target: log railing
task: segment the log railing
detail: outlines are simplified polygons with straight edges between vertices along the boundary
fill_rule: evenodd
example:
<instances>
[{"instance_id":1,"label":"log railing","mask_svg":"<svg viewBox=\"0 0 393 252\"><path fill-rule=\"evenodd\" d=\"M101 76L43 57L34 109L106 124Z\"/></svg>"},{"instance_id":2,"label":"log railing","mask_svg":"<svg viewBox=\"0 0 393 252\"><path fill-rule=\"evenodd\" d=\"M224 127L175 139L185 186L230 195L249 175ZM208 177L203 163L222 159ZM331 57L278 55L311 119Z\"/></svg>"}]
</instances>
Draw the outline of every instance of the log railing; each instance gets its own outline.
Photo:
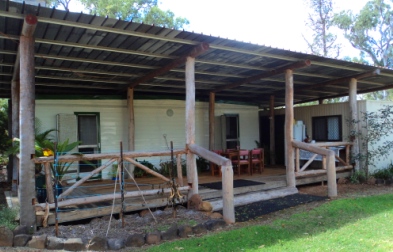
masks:
<instances>
[{"instance_id":1,"label":"log railing","mask_svg":"<svg viewBox=\"0 0 393 252\"><path fill-rule=\"evenodd\" d=\"M335 142L313 143L306 143L295 141L297 145L293 144L295 151L295 172L299 174L305 171L309 166L316 158L318 155L322 155L322 169L326 170L326 160L325 155L320 154L320 153L315 151L315 147L327 149L330 147L340 147L345 146L345 161L340 156L335 154L335 159L340 165L336 166L336 170L342 170L354 168L353 167L350 162L350 147L354 144L350 142ZM304 150L309 152L314 153L301 168L300 165L300 161L301 159L300 150ZM298 147L298 143L300 143L302 147Z\"/></svg>"},{"instance_id":2,"label":"log railing","mask_svg":"<svg viewBox=\"0 0 393 252\"><path fill-rule=\"evenodd\" d=\"M234 203L233 184L233 171L232 164L230 160L226 158L208 150L195 144L186 145L190 151L195 154L207 160L216 164L221 167L222 173L222 186L223 208L223 216L226 221L231 223L235 223Z\"/></svg>"},{"instance_id":3,"label":"log railing","mask_svg":"<svg viewBox=\"0 0 393 252\"><path fill-rule=\"evenodd\" d=\"M89 160L87 161L96 160L102 160L104 159L109 160L99 167L89 173L84 177L75 183L58 196L59 205L63 206L72 205L76 205L99 202L108 200L107 196L95 196L78 199L65 199L65 197L74 191L77 187L81 185L96 174L108 167L112 164L120 159L120 153L102 153L98 154L70 155L62 155L57 157L58 162L75 162ZM169 179L141 164L136 161L135 158L159 156L170 156L172 151L163 151L159 152L123 152L123 159L131 163L149 173L167 182L169 181ZM50 163L54 163L54 156L49 157L42 157L34 158L34 162L37 164L43 164L45 168L46 184L47 195L50 209L55 208L52 183L52 176L50 168ZM162 193L162 189L151 190L147 190L140 192L129 192L124 195L124 197L136 197L142 195L150 195L157 194L158 192ZM182 154L186 154L186 150L182 149L173 150L173 154L177 155L179 160ZM181 162L176 163L181 168L177 167L178 175L178 181L180 181L182 177ZM178 189L181 191L189 190L190 186L182 186L182 183L178 183L181 185ZM36 204L37 209L43 209L46 207L46 203ZM115 194L115 198L120 198L120 193ZM112 199L114 195L108 195Z\"/></svg>"},{"instance_id":4,"label":"log railing","mask_svg":"<svg viewBox=\"0 0 393 252\"><path fill-rule=\"evenodd\" d=\"M311 144L298 141L292 141L292 145L296 150L296 154L298 149L302 149L316 154L322 155L325 162L325 170L322 170L327 173L328 195L330 197L337 197L336 171L336 167L335 160L336 156L333 150L326 149L326 147L335 146L340 146L345 145L349 147L350 143L331 143ZM296 164L299 160L299 155L296 155Z\"/></svg>"}]
</instances>

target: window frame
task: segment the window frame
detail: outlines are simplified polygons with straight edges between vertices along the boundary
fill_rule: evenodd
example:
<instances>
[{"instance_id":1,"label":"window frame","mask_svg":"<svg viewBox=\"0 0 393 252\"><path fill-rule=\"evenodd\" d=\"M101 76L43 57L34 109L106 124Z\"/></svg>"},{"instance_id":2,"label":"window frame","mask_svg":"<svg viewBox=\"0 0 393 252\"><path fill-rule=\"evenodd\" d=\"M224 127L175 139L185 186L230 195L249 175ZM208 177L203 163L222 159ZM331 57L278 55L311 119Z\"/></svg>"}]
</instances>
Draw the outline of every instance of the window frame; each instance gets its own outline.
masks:
<instances>
[{"instance_id":1,"label":"window frame","mask_svg":"<svg viewBox=\"0 0 393 252\"><path fill-rule=\"evenodd\" d=\"M312 117L312 139L316 141L325 142L338 142L342 141L343 137L342 132L342 115L329 115L327 116L318 116ZM339 139L329 139L329 126L328 119L330 118L337 118L338 120L338 127ZM320 119L319 120L323 119L325 120L326 132L323 134L327 137L324 139L323 138L317 139L316 136L320 134L316 134L317 127L316 126L316 119Z\"/></svg>"}]
</instances>

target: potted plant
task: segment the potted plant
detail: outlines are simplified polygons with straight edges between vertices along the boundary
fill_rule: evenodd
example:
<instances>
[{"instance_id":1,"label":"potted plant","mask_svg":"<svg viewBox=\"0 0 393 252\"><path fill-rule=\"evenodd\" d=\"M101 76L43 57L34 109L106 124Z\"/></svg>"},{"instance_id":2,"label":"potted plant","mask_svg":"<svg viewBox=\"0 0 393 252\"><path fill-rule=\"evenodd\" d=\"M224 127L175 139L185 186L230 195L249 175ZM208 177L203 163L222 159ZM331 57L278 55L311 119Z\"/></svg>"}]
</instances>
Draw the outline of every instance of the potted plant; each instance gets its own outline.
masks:
<instances>
[{"instance_id":1,"label":"potted plant","mask_svg":"<svg viewBox=\"0 0 393 252\"><path fill-rule=\"evenodd\" d=\"M118 164L112 164L112 166L110 174L112 178L112 180L117 180L119 179L118 172Z\"/></svg>"}]
</instances>

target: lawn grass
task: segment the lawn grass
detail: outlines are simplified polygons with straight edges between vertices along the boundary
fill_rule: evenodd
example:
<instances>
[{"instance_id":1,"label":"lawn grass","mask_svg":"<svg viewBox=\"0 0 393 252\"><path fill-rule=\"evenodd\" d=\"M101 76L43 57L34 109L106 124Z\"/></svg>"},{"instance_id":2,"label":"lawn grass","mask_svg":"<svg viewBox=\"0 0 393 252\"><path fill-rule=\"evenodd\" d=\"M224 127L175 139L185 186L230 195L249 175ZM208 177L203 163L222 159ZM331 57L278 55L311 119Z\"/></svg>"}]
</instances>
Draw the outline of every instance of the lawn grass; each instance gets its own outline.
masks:
<instances>
[{"instance_id":1,"label":"lawn grass","mask_svg":"<svg viewBox=\"0 0 393 252\"><path fill-rule=\"evenodd\" d=\"M164 243L160 245L149 248L148 251L247 251L347 251L393 251L393 194L382 195L356 198L333 200L307 212L296 214L287 219L277 220L269 225L254 225L234 230L217 233L197 238L193 238Z\"/></svg>"}]
</instances>

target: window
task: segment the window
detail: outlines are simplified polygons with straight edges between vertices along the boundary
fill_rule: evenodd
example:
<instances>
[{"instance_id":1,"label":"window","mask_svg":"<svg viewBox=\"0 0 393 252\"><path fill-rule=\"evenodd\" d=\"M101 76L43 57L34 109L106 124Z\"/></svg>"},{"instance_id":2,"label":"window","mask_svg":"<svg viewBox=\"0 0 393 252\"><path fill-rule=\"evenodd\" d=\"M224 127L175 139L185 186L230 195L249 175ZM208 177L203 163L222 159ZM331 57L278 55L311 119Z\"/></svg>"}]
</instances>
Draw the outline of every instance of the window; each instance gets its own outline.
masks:
<instances>
[{"instance_id":1,"label":"window","mask_svg":"<svg viewBox=\"0 0 393 252\"><path fill-rule=\"evenodd\" d=\"M342 120L341 115L336 115L332 116L312 117L312 136L313 140L320 141L342 141Z\"/></svg>"}]
</instances>

